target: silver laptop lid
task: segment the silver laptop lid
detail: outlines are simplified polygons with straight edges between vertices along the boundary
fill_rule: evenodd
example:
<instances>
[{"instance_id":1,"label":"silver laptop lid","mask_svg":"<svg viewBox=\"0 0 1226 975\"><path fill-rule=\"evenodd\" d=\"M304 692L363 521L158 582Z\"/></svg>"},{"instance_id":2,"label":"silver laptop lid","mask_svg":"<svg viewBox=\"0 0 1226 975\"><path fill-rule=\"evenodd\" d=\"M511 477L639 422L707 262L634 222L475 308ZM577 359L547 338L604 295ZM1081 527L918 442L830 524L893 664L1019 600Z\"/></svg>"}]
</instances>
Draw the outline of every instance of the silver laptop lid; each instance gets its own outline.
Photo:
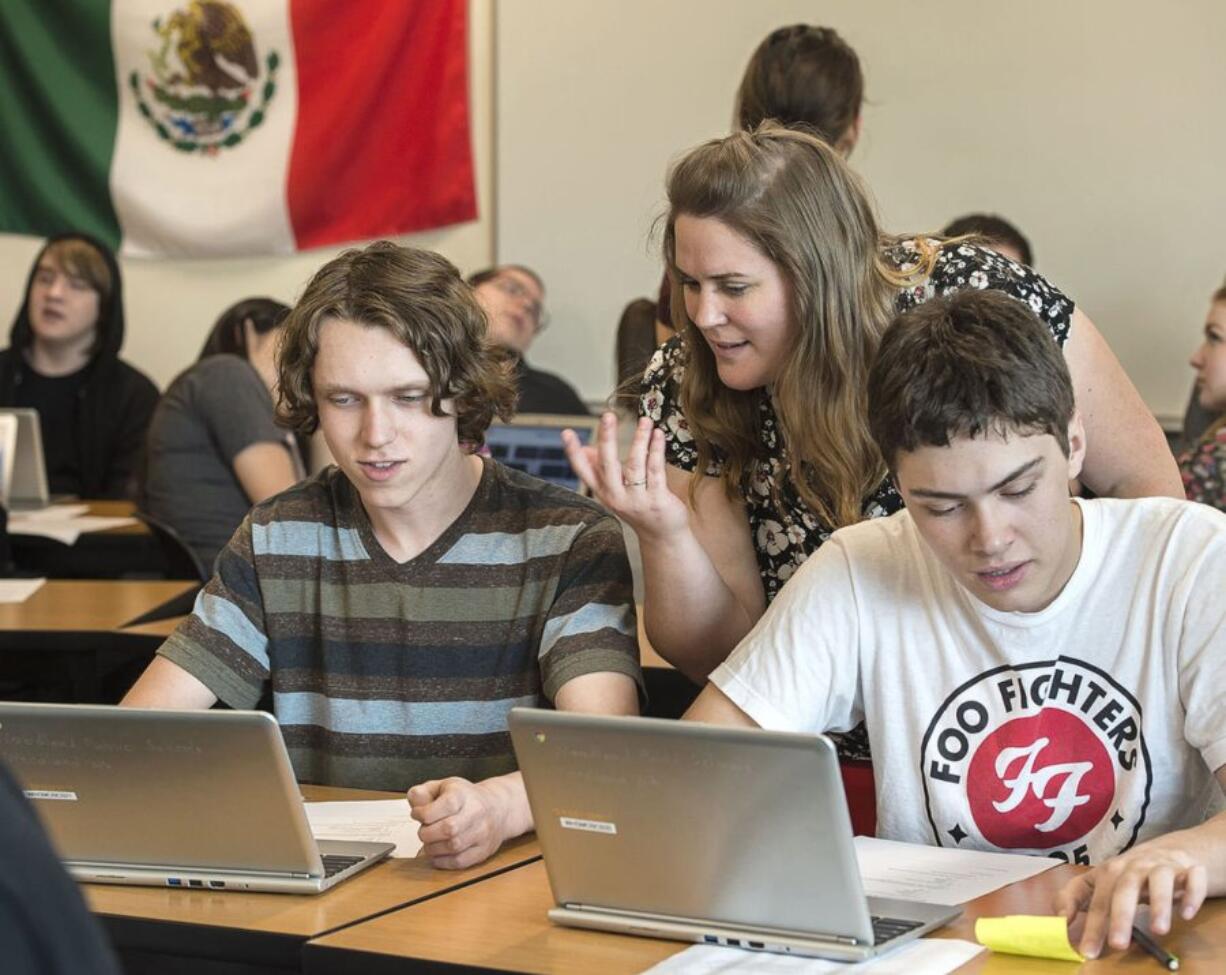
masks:
<instances>
[{"instance_id":1,"label":"silver laptop lid","mask_svg":"<svg viewBox=\"0 0 1226 975\"><path fill-rule=\"evenodd\" d=\"M872 944L872 927L858 869L836 752L828 738L655 719L596 716L518 708L511 710L509 723L556 901L563 906L580 905L663 917L697 919L735 927L842 935Z\"/></svg>"},{"instance_id":2,"label":"silver laptop lid","mask_svg":"<svg viewBox=\"0 0 1226 975\"><path fill-rule=\"evenodd\" d=\"M8 500L14 505L25 507L45 507L49 502L49 492L39 416L36 410L27 408L0 408L0 413L13 415L18 419L17 440L11 480L9 485Z\"/></svg>"},{"instance_id":3,"label":"silver laptop lid","mask_svg":"<svg viewBox=\"0 0 1226 975\"><path fill-rule=\"evenodd\" d=\"M261 712L144 710L102 706L38 704L0 702L0 752L38 811L61 857L67 862L323 876L317 844L311 834L279 728L272 716Z\"/></svg>"}]
</instances>

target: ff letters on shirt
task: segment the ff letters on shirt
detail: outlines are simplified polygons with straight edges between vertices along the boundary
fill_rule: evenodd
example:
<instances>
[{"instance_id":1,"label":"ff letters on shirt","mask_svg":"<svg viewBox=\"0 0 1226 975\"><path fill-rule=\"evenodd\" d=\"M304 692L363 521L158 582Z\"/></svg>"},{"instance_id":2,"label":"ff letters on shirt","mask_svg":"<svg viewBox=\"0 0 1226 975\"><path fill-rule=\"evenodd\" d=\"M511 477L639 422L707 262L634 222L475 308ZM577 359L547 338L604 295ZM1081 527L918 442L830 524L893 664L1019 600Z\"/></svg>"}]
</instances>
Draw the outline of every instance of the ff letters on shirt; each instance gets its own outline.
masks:
<instances>
[{"instance_id":1,"label":"ff letters on shirt","mask_svg":"<svg viewBox=\"0 0 1226 975\"><path fill-rule=\"evenodd\" d=\"M927 814L936 845L959 846L970 836L973 848L1046 855L1074 863L1099 863L1135 844L1151 798L1152 768L1144 737L1141 709L1135 697L1099 668L1067 655L1057 659L990 669L961 685L941 704L928 726L921 743L921 770Z\"/></svg>"}]
</instances>

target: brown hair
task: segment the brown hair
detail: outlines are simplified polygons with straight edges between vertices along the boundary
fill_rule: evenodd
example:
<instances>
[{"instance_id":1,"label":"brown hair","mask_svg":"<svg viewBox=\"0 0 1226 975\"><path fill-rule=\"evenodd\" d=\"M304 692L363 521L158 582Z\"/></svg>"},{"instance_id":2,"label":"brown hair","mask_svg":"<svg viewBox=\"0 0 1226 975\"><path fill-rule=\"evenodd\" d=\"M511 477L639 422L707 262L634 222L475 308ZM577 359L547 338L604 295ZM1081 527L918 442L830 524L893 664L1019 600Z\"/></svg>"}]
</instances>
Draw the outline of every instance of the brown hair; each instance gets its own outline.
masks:
<instances>
[{"instance_id":1,"label":"brown hair","mask_svg":"<svg viewBox=\"0 0 1226 975\"><path fill-rule=\"evenodd\" d=\"M64 272L84 280L99 295L100 308L104 308L111 297L113 286L111 271L104 256L88 241L73 236L49 243L39 257L51 258Z\"/></svg>"},{"instance_id":2,"label":"brown hair","mask_svg":"<svg viewBox=\"0 0 1226 975\"><path fill-rule=\"evenodd\" d=\"M1222 285L1214 292L1211 298L1211 304L1221 301L1226 301L1226 281L1224 281Z\"/></svg>"},{"instance_id":3,"label":"brown hair","mask_svg":"<svg viewBox=\"0 0 1226 975\"><path fill-rule=\"evenodd\" d=\"M884 335L869 375L868 397L872 434L884 458L894 468L898 453L924 446L947 446L953 438L974 437L986 433L1052 434L1066 457L1069 452L1068 427L1076 406L1068 366L1050 332L1027 305L1000 292L968 290L944 298L935 298L896 318Z\"/></svg>"},{"instance_id":4,"label":"brown hair","mask_svg":"<svg viewBox=\"0 0 1226 975\"><path fill-rule=\"evenodd\" d=\"M771 393L789 460L788 476L803 502L833 528L860 521L864 499L878 486L887 472L869 432L865 392L868 370L880 336L893 316L897 289L917 282L930 272L938 250L918 238L918 263L913 271L898 272L882 258L881 248L898 240L881 236L866 188L833 148L810 134L769 125L702 144L677 161L668 178L669 211L665 221L664 252L673 279L672 312L674 326L685 335L688 356L679 395L698 452L697 470L704 470L718 452L723 456L722 479L729 498L747 491L755 464L766 459L758 422L761 390L733 391L719 380L713 354L686 312L684 294L677 279L675 225L678 215L715 218L745 238L776 264L792 288L792 344Z\"/></svg>"},{"instance_id":5,"label":"brown hair","mask_svg":"<svg viewBox=\"0 0 1226 975\"><path fill-rule=\"evenodd\" d=\"M278 357L279 390L278 417L283 424L306 435L318 427L318 412L312 384L312 372L319 345L319 329L326 319L333 318L386 329L415 354L430 379L431 413L443 417L442 400L453 399L460 442L476 448L484 442L484 433L495 415L508 420L513 410L515 391L508 358L485 343L486 319L471 290L451 263L434 253L380 241L361 249L347 250L317 271L286 320Z\"/></svg>"},{"instance_id":6,"label":"brown hair","mask_svg":"<svg viewBox=\"0 0 1226 975\"><path fill-rule=\"evenodd\" d=\"M745 130L754 129L770 118L786 126L805 125L826 142L838 148L859 115L863 100L864 82L857 53L831 28L799 24L777 29L763 39L750 58L737 93L735 115L738 127Z\"/></svg>"}]
</instances>

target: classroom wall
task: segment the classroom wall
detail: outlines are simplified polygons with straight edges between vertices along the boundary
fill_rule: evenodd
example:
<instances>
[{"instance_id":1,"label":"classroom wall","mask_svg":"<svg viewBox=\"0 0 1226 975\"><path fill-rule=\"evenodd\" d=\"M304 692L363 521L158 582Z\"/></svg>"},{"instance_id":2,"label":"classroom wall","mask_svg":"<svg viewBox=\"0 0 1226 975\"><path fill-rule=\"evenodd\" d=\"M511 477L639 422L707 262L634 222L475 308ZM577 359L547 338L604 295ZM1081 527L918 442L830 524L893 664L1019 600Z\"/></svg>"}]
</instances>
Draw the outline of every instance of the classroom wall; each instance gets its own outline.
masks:
<instances>
[{"instance_id":1,"label":"classroom wall","mask_svg":"<svg viewBox=\"0 0 1226 975\"><path fill-rule=\"evenodd\" d=\"M1209 295L1226 273L1222 226L1226 219L1225 3L1207 0L1156 5L1144 0L1036 0L1008 5L977 0L786 2L500 0L497 11L497 254L538 268L547 282L554 323L532 350L533 364L568 374L587 398L603 397L613 381L613 333L621 308L633 297L656 294L661 265L647 234L662 205L662 179L669 160L692 144L729 131L734 90L751 51L770 29L799 21L832 24L859 53L868 80L863 140L851 159L874 189L887 230L934 230L967 210L994 210L1017 222L1034 244L1037 266L1075 299L1103 331L1153 410L1181 417L1192 375L1185 362L1197 341Z\"/></svg>"},{"instance_id":2,"label":"classroom wall","mask_svg":"<svg viewBox=\"0 0 1226 975\"><path fill-rule=\"evenodd\" d=\"M244 297L263 293L291 304L313 272L344 247L309 250L286 257L245 258L229 260L172 261L121 260L126 297L127 335L122 355L146 372L163 390L178 372L194 361L210 327L223 309ZM474 222L398 238L411 245L437 250L467 272L490 265L493 254L493 16L491 0L470 0L469 59L470 102L474 160L476 164L479 218ZM21 302L28 272L41 240L0 233L0 346L7 344L8 327Z\"/></svg>"}]
</instances>

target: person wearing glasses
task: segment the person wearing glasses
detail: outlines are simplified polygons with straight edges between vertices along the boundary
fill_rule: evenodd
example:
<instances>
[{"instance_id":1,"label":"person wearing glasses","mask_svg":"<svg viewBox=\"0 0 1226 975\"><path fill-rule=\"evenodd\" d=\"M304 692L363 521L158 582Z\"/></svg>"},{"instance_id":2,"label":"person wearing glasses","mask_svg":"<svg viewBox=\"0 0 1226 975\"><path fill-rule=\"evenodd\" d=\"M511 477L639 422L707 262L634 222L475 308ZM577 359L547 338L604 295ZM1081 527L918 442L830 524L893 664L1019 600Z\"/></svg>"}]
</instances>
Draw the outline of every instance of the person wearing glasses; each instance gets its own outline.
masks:
<instances>
[{"instance_id":1,"label":"person wearing glasses","mask_svg":"<svg viewBox=\"0 0 1226 975\"><path fill-rule=\"evenodd\" d=\"M509 351L515 357L518 394L516 412L569 415L588 415L589 411L576 390L561 377L529 366L525 360L525 354L535 338L548 324L548 314L544 307L545 287L539 275L523 265L505 264L478 271L467 279L488 319L488 337L490 342Z\"/></svg>"}]
</instances>

